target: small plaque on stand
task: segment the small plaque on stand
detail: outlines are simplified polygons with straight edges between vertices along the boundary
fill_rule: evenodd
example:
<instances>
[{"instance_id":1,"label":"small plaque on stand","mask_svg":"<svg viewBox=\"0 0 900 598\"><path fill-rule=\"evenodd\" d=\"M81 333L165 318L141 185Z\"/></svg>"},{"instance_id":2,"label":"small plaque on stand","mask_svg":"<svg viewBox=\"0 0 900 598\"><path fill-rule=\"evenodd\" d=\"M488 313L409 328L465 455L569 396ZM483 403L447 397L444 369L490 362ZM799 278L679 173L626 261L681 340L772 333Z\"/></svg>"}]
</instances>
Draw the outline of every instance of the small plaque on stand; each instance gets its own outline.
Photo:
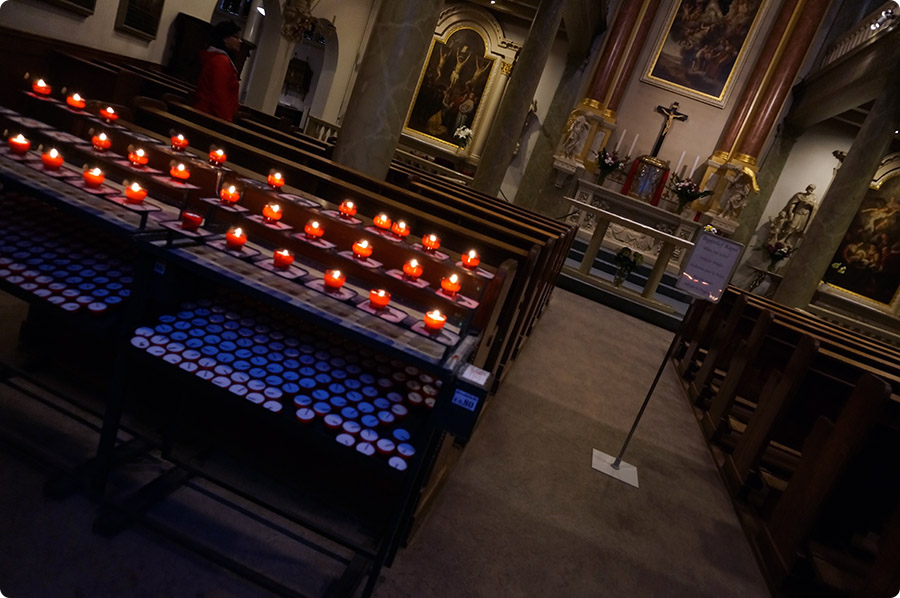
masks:
<instances>
[{"instance_id":1,"label":"small plaque on stand","mask_svg":"<svg viewBox=\"0 0 900 598\"><path fill-rule=\"evenodd\" d=\"M213 247L233 256L243 259L250 259L259 255L261 252L245 245L240 249L229 249L226 242L224 239L220 239L209 242L209 246Z\"/></svg>"},{"instance_id":2,"label":"small plaque on stand","mask_svg":"<svg viewBox=\"0 0 900 598\"><path fill-rule=\"evenodd\" d=\"M262 257L253 263L261 268L289 280L293 280L308 275L307 271L292 264L289 268L279 268L275 267L273 258L269 257Z\"/></svg>"},{"instance_id":3,"label":"small plaque on stand","mask_svg":"<svg viewBox=\"0 0 900 598\"><path fill-rule=\"evenodd\" d=\"M294 238L304 242L312 246L317 247L323 249L331 249L335 247L335 244L325 240L323 238L311 239L303 233L292 235L293 239Z\"/></svg>"},{"instance_id":4,"label":"small plaque on stand","mask_svg":"<svg viewBox=\"0 0 900 598\"><path fill-rule=\"evenodd\" d=\"M358 308L366 312L379 317L391 323L400 323L406 318L408 314L390 305L380 309L373 307L368 299L364 299L363 301L357 304L357 309Z\"/></svg>"},{"instance_id":5,"label":"small plaque on stand","mask_svg":"<svg viewBox=\"0 0 900 598\"><path fill-rule=\"evenodd\" d=\"M362 223L361 220L354 217L344 215L337 211L333 210L323 210L321 214L328 216L337 220L340 220L353 225L358 225Z\"/></svg>"},{"instance_id":6,"label":"small plaque on stand","mask_svg":"<svg viewBox=\"0 0 900 598\"><path fill-rule=\"evenodd\" d=\"M388 275L396 279L401 280L417 288L427 288L429 285L428 281L418 278L414 280L404 274L402 270L392 269L387 272Z\"/></svg>"},{"instance_id":7,"label":"small plaque on stand","mask_svg":"<svg viewBox=\"0 0 900 598\"><path fill-rule=\"evenodd\" d=\"M209 237L213 235L214 233L203 228L199 228L193 231L188 230L183 228L180 220L176 220L174 221L168 221L160 222L161 226L186 237L197 239Z\"/></svg>"},{"instance_id":8,"label":"small plaque on stand","mask_svg":"<svg viewBox=\"0 0 900 598\"><path fill-rule=\"evenodd\" d=\"M227 204L217 197L207 197L200 200L224 211L235 213L245 213L249 210L242 206L235 204Z\"/></svg>"},{"instance_id":9,"label":"small plaque on stand","mask_svg":"<svg viewBox=\"0 0 900 598\"><path fill-rule=\"evenodd\" d=\"M320 278L317 278L306 283L306 286L320 292L333 297L342 301L348 301L357 296L357 293L343 286L339 289L335 290L325 287L324 280Z\"/></svg>"},{"instance_id":10,"label":"small plaque on stand","mask_svg":"<svg viewBox=\"0 0 900 598\"><path fill-rule=\"evenodd\" d=\"M420 251L425 254L431 257L440 261L445 261L449 259L449 255L446 254L438 250L429 250L423 247L421 243L416 243L412 245L413 249Z\"/></svg>"},{"instance_id":11,"label":"small plaque on stand","mask_svg":"<svg viewBox=\"0 0 900 598\"><path fill-rule=\"evenodd\" d=\"M280 221L268 220L261 215L253 215L248 218L253 221L261 224L265 226L270 229L278 231L286 231L293 230L291 226L281 222Z\"/></svg>"},{"instance_id":12,"label":"small plaque on stand","mask_svg":"<svg viewBox=\"0 0 900 598\"><path fill-rule=\"evenodd\" d=\"M375 260L371 258L367 258L364 260L359 258L351 251L344 250L346 251L340 251L339 255L348 259L353 260L358 264L362 266L367 268L374 269L381 267L382 263Z\"/></svg>"},{"instance_id":13,"label":"small plaque on stand","mask_svg":"<svg viewBox=\"0 0 900 598\"><path fill-rule=\"evenodd\" d=\"M438 331L431 331L427 329L422 321L418 321L410 328L415 332L421 335L432 339L440 343L448 346L452 346L459 342L459 338L457 334L451 332L445 328L443 328Z\"/></svg>"},{"instance_id":14,"label":"small plaque on stand","mask_svg":"<svg viewBox=\"0 0 900 598\"><path fill-rule=\"evenodd\" d=\"M465 296L458 293L452 295L441 289L436 289L436 294L456 303L465 308L472 309L476 308L479 303Z\"/></svg>"},{"instance_id":15,"label":"small plaque on stand","mask_svg":"<svg viewBox=\"0 0 900 598\"><path fill-rule=\"evenodd\" d=\"M295 194L287 193L279 193L279 198L284 199L301 206L313 208L322 208L322 201L316 201L312 199Z\"/></svg>"}]
</instances>

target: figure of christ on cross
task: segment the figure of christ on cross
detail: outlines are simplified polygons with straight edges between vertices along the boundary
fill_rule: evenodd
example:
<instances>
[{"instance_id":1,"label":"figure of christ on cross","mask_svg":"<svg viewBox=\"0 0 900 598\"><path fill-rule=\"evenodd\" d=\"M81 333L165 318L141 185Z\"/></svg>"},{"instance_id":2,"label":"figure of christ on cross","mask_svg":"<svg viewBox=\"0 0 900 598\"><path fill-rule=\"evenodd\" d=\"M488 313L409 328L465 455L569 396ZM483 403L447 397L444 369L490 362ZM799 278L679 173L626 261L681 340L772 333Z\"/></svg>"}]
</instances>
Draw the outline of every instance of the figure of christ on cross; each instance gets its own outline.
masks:
<instances>
[{"instance_id":1,"label":"figure of christ on cross","mask_svg":"<svg viewBox=\"0 0 900 598\"><path fill-rule=\"evenodd\" d=\"M678 112L679 102L674 102L667 108L661 105L656 107L656 111L666 117L666 121L664 123L660 133L651 153L653 157L657 158L663 142L674 120L685 121L688 119L688 115Z\"/></svg>"}]
</instances>

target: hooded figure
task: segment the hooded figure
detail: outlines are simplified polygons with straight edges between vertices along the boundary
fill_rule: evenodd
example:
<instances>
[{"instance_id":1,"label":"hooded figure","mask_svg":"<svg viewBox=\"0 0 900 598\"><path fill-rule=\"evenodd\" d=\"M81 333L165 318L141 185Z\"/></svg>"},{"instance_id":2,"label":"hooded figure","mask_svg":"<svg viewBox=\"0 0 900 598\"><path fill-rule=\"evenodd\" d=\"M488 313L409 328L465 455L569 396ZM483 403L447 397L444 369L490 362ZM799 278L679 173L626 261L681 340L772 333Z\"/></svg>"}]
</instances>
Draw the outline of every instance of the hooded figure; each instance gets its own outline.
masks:
<instances>
[{"instance_id":1,"label":"hooded figure","mask_svg":"<svg viewBox=\"0 0 900 598\"><path fill-rule=\"evenodd\" d=\"M241 48L240 27L229 19L214 26L210 35L210 46L201 53L201 69L196 86L194 108L232 122L239 106L239 84L238 73L233 60Z\"/></svg>"}]
</instances>

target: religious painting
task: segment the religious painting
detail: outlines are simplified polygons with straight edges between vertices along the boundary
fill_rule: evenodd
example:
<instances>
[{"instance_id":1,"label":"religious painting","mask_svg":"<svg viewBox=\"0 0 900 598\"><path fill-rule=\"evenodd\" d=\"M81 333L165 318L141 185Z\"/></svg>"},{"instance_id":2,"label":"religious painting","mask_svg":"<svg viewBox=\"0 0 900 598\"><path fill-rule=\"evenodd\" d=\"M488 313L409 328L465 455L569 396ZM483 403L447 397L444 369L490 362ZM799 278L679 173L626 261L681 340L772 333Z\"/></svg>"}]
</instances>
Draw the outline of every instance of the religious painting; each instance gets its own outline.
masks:
<instances>
[{"instance_id":1,"label":"religious painting","mask_svg":"<svg viewBox=\"0 0 900 598\"><path fill-rule=\"evenodd\" d=\"M844 237L823 279L827 284L879 303L888 305L892 303L900 284L900 177L893 177L885 182L878 190L869 189L850 227Z\"/></svg>"},{"instance_id":2,"label":"religious painting","mask_svg":"<svg viewBox=\"0 0 900 598\"><path fill-rule=\"evenodd\" d=\"M682 0L676 2L649 66L641 80L710 104L724 106L731 84L755 32L766 0Z\"/></svg>"},{"instance_id":3,"label":"religious painting","mask_svg":"<svg viewBox=\"0 0 900 598\"><path fill-rule=\"evenodd\" d=\"M476 30L468 28L459 28L452 32L445 41L434 39L424 66L405 127L423 135L463 149L469 139L474 135L474 127L488 81L496 59L487 55L485 40ZM471 131L466 139L457 136L457 132L467 128Z\"/></svg>"},{"instance_id":4,"label":"religious painting","mask_svg":"<svg viewBox=\"0 0 900 598\"><path fill-rule=\"evenodd\" d=\"M120 0L116 21L115 29L149 41L155 39L163 9L164 0Z\"/></svg>"},{"instance_id":5,"label":"religious painting","mask_svg":"<svg viewBox=\"0 0 900 598\"><path fill-rule=\"evenodd\" d=\"M42 0L46 3L60 7L74 13L87 16L93 14L95 9L96 0Z\"/></svg>"}]
</instances>

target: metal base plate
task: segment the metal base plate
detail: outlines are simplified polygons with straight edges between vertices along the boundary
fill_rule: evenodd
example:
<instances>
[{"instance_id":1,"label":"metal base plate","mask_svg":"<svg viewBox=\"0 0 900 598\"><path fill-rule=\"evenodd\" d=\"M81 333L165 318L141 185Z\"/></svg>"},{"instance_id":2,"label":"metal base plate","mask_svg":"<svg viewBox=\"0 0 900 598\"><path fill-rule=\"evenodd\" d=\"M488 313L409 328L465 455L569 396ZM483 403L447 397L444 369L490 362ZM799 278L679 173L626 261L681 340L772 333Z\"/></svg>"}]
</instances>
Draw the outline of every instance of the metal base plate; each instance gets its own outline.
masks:
<instances>
[{"instance_id":1,"label":"metal base plate","mask_svg":"<svg viewBox=\"0 0 900 598\"><path fill-rule=\"evenodd\" d=\"M594 449L592 455L592 468L635 487L639 487L637 468L623 461L619 463L619 468L615 469L611 466L615 461L615 457Z\"/></svg>"}]
</instances>

